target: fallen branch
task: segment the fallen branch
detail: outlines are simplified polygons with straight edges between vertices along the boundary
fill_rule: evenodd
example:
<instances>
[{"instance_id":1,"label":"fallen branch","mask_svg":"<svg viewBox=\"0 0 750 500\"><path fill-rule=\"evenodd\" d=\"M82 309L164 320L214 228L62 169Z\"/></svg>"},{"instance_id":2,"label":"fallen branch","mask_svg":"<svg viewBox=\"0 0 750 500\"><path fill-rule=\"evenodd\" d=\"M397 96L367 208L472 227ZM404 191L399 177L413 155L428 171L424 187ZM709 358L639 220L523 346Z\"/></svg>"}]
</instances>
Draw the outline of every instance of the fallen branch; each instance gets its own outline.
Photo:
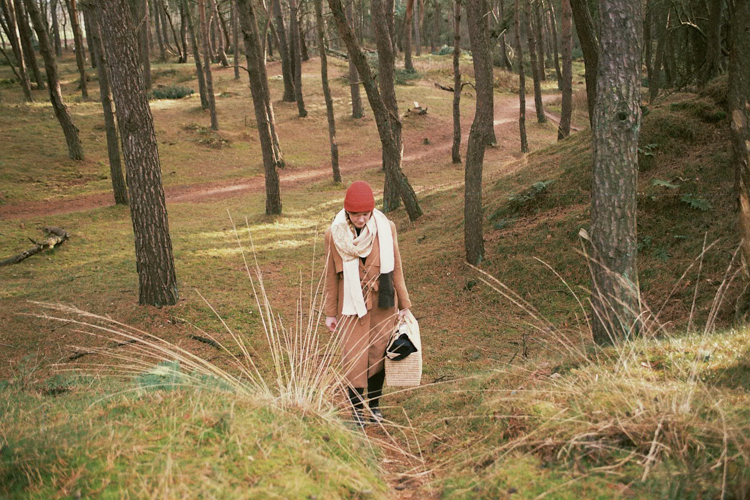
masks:
<instances>
[{"instance_id":1,"label":"fallen branch","mask_svg":"<svg viewBox=\"0 0 750 500\"><path fill-rule=\"evenodd\" d=\"M435 87L436 87L441 90L451 92L455 92L455 89L451 86L444 86L437 82L434 82ZM464 86L469 86L475 90L477 90L476 89L475 85L469 82L463 82L461 85L461 89L462 91Z\"/></svg>"},{"instance_id":2,"label":"fallen branch","mask_svg":"<svg viewBox=\"0 0 750 500\"><path fill-rule=\"evenodd\" d=\"M46 234L45 239L38 242L30 238L29 239L35 246L19 254L1 261L0 262L0 267L20 262L40 252L45 249L51 249L62 244L69 238L69 234L61 228L53 227L44 227L43 230Z\"/></svg>"}]
</instances>

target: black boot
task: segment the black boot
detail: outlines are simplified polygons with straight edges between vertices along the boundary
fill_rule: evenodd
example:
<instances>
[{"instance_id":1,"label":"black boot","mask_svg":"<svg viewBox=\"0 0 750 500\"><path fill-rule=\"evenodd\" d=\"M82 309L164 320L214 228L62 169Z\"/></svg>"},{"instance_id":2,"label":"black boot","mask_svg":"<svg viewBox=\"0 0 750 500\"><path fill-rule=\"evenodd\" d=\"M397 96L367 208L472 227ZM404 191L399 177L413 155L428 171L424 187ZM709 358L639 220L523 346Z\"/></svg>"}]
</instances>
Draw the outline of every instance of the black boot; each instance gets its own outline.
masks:
<instances>
[{"instance_id":1,"label":"black boot","mask_svg":"<svg viewBox=\"0 0 750 500\"><path fill-rule=\"evenodd\" d=\"M380 399L382 395L383 388L385 377L385 370L382 370L368 379L368 395L370 414L371 415L370 420L375 423L379 423L383 421L383 416L379 406Z\"/></svg>"},{"instance_id":2,"label":"black boot","mask_svg":"<svg viewBox=\"0 0 750 500\"><path fill-rule=\"evenodd\" d=\"M356 389L349 388L348 391L349 399L353 408L352 415L352 419L355 425L361 428L366 424L364 416L364 388L354 388Z\"/></svg>"}]
</instances>

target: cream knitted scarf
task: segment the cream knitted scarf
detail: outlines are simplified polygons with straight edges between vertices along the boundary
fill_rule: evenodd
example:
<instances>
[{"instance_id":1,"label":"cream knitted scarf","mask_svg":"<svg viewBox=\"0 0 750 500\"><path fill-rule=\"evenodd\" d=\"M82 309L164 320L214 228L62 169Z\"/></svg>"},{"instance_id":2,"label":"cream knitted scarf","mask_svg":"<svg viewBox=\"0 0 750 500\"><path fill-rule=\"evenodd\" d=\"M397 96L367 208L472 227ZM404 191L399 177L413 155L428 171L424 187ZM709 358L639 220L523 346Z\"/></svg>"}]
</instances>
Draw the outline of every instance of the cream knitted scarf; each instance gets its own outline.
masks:
<instances>
[{"instance_id":1,"label":"cream knitted scarf","mask_svg":"<svg viewBox=\"0 0 750 500\"><path fill-rule=\"evenodd\" d=\"M384 274L392 272L395 265L393 237L387 217L380 210L374 209L371 217L357 237L355 229L350 226L345 210L341 210L336 216L331 227L331 234L333 242L343 261L344 287L344 292L342 314L362 317L367 314L367 308L365 303L359 276L359 259L369 256L372 250L375 236L379 235L380 263L380 273Z\"/></svg>"}]
</instances>

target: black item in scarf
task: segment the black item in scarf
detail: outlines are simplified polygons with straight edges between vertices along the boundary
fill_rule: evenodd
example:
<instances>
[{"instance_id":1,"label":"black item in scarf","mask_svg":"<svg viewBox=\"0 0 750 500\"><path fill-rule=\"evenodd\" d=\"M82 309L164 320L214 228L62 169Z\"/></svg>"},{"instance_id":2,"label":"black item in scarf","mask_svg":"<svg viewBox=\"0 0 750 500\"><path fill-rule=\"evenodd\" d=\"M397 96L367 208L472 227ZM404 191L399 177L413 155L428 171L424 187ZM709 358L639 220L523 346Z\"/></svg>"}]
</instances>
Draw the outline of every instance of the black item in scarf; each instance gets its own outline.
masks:
<instances>
[{"instance_id":1,"label":"black item in scarf","mask_svg":"<svg viewBox=\"0 0 750 500\"><path fill-rule=\"evenodd\" d=\"M379 281L379 295L378 308L392 308L395 304L395 291L393 283L393 272L380 274Z\"/></svg>"}]
</instances>

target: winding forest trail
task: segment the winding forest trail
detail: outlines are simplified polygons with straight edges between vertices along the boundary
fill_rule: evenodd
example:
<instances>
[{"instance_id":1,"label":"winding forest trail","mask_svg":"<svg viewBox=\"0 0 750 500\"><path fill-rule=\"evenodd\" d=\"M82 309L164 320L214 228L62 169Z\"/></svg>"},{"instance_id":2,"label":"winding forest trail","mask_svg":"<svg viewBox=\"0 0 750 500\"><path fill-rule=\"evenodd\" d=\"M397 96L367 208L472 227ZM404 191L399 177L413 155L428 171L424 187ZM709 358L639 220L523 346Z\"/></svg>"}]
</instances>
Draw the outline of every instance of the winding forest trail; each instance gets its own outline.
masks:
<instances>
[{"instance_id":1,"label":"winding forest trail","mask_svg":"<svg viewBox=\"0 0 750 500\"><path fill-rule=\"evenodd\" d=\"M20 220L85 211L113 205L112 193L108 191L72 198L26 202L0 206L0 220ZM265 188L263 175L243 180L232 179L210 183L190 184L165 187L166 203L202 202L218 200L250 193L262 193ZM450 154L452 143L452 126L447 122L429 131L434 140L428 149L416 147L421 143L424 131L410 131L405 128L404 139L405 151L417 150L404 155L402 165L407 168L409 163L420 162ZM513 142L517 142L518 97L495 95L494 124L497 137L513 137ZM282 192L287 188L306 183L321 181L331 176L330 164L326 162L314 168L281 169L279 173ZM357 156L342 156L340 163L342 174L350 179L358 172L380 167L381 158L372 159L373 151ZM462 116L462 149L465 148L472 117ZM535 110L532 100L527 100L527 120L531 119ZM559 117L550 113L545 113L554 124L559 123ZM497 148L508 147L507 141L499 141ZM545 95L545 101L555 99L556 95ZM512 151L505 151L509 156Z\"/></svg>"}]
</instances>

